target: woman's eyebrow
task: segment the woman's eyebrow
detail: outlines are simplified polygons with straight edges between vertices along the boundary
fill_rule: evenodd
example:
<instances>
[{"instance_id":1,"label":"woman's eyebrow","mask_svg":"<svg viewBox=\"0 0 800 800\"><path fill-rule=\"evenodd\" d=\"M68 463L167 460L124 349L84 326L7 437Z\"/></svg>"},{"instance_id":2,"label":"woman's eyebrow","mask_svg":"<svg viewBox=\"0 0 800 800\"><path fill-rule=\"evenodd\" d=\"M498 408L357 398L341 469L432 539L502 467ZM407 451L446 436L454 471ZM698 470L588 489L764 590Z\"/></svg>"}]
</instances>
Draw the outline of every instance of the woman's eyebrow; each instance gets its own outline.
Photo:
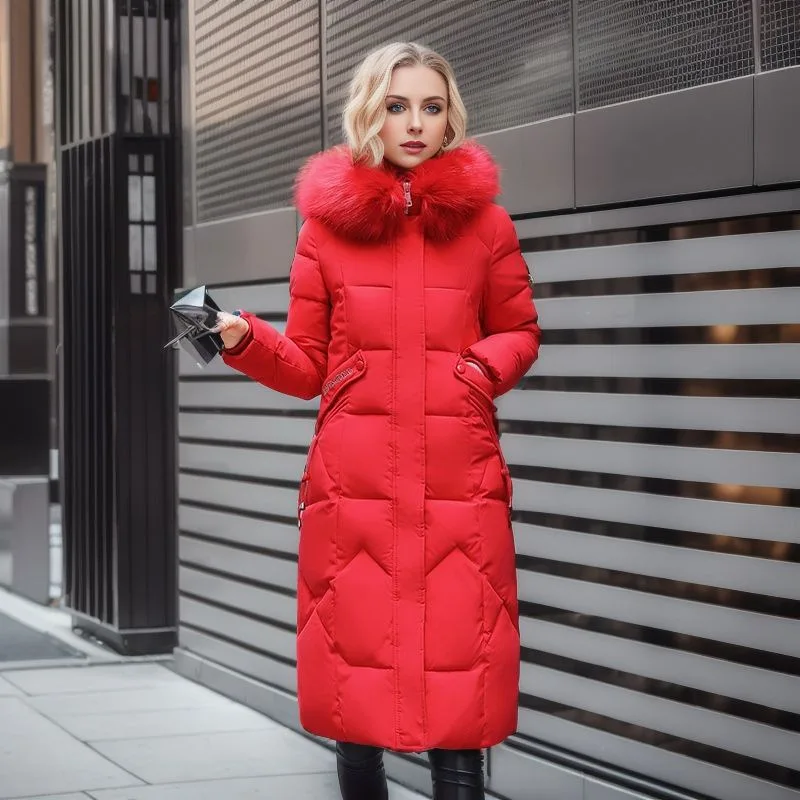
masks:
<instances>
[{"instance_id":1,"label":"woman's eyebrow","mask_svg":"<svg viewBox=\"0 0 800 800\"><path fill-rule=\"evenodd\" d=\"M387 95L387 99L391 98L407 102L409 102L407 97L391 94ZM437 100L445 102L444 98L440 96L433 96L425 98L422 102L427 102L433 100Z\"/></svg>"}]
</instances>

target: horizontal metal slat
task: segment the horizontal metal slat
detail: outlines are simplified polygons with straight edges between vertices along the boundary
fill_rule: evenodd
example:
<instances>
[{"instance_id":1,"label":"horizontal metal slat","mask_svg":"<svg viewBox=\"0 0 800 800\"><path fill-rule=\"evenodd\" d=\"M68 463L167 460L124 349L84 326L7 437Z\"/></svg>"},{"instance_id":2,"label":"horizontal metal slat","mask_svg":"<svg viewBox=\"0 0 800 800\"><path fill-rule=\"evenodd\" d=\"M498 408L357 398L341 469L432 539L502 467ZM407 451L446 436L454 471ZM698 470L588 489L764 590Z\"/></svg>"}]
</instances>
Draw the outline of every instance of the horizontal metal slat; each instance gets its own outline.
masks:
<instances>
[{"instance_id":1,"label":"horizontal metal slat","mask_svg":"<svg viewBox=\"0 0 800 800\"><path fill-rule=\"evenodd\" d=\"M196 570L182 565L179 569L180 591L211 600L235 608L241 608L292 626L296 625L296 599L280 593L239 582L235 578L229 579Z\"/></svg>"},{"instance_id":2,"label":"horizontal metal slat","mask_svg":"<svg viewBox=\"0 0 800 800\"><path fill-rule=\"evenodd\" d=\"M296 524L292 524L261 520L226 512L180 504L178 509L179 527L181 531L203 535L229 542L234 545L242 545L252 547L259 547L296 556L298 549L298 532Z\"/></svg>"},{"instance_id":3,"label":"horizontal metal slat","mask_svg":"<svg viewBox=\"0 0 800 800\"><path fill-rule=\"evenodd\" d=\"M205 381L201 382L182 382L179 387L179 407L184 408L217 408L295 410L314 412L319 409L319 397L309 401L279 393L254 382L222 382Z\"/></svg>"},{"instance_id":4,"label":"horizontal metal slat","mask_svg":"<svg viewBox=\"0 0 800 800\"><path fill-rule=\"evenodd\" d=\"M297 514L297 490L256 484L233 480L182 474L178 481L180 501L188 500L259 513L291 517Z\"/></svg>"},{"instance_id":5,"label":"horizontal metal slat","mask_svg":"<svg viewBox=\"0 0 800 800\"><path fill-rule=\"evenodd\" d=\"M221 640L207 634L182 626L179 629L179 639L181 646L187 650L224 666L271 685L279 687L290 693L296 694L296 671L295 667Z\"/></svg>"},{"instance_id":6,"label":"horizontal metal slat","mask_svg":"<svg viewBox=\"0 0 800 800\"><path fill-rule=\"evenodd\" d=\"M179 554L181 562L226 573L231 576L254 580L293 591L296 589L296 563L270 556L238 550L221 545L180 536L179 541Z\"/></svg>"},{"instance_id":7,"label":"horizontal metal slat","mask_svg":"<svg viewBox=\"0 0 800 800\"><path fill-rule=\"evenodd\" d=\"M525 254L536 282L544 283L579 280L657 275L672 275L789 267L800 265L800 230L722 236L547 251ZM524 220L516 224L524 237Z\"/></svg>"},{"instance_id":8,"label":"horizontal metal slat","mask_svg":"<svg viewBox=\"0 0 800 800\"><path fill-rule=\"evenodd\" d=\"M800 288L778 288L713 291L677 292L666 294L639 294L554 298L537 300L537 308L548 329L646 328L668 326L707 326L719 324L747 325L800 323Z\"/></svg>"},{"instance_id":9,"label":"horizontal metal slat","mask_svg":"<svg viewBox=\"0 0 800 800\"><path fill-rule=\"evenodd\" d=\"M500 415L504 419L653 428L799 434L800 430L800 401L791 399L722 397L699 397L634 394L611 394L587 392L535 391L515 390L500 398L497 403Z\"/></svg>"},{"instance_id":10,"label":"horizontal metal slat","mask_svg":"<svg viewBox=\"0 0 800 800\"><path fill-rule=\"evenodd\" d=\"M800 639L797 635L797 620L761 614L583 581L521 570L518 574L520 600L552 607L707 639L800 658Z\"/></svg>"},{"instance_id":11,"label":"horizontal metal slat","mask_svg":"<svg viewBox=\"0 0 800 800\"><path fill-rule=\"evenodd\" d=\"M212 441L237 442L257 444L293 446L307 448L313 435L315 423L313 419L270 416L231 415L221 414L180 413L179 418L179 436L183 438L197 438Z\"/></svg>"},{"instance_id":12,"label":"horizontal metal slat","mask_svg":"<svg viewBox=\"0 0 800 800\"><path fill-rule=\"evenodd\" d=\"M539 359L528 374L533 375L600 377L773 379L800 379L800 344L746 344L720 345L548 345L543 347Z\"/></svg>"},{"instance_id":13,"label":"horizontal metal slat","mask_svg":"<svg viewBox=\"0 0 800 800\"><path fill-rule=\"evenodd\" d=\"M787 788L677 753L582 725L566 719L521 707L519 714L519 733L567 750L580 753L604 763L610 763L669 784L681 786L708 796L736 800L797 800L797 793ZM500 745L499 749L511 749L509 745Z\"/></svg>"},{"instance_id":14,"label":"horizontal metal slat","mask_svg":"<svg viewBox=\"0 0 800 800\"><path fill-rule=\"evenodd\" d=\"M299 482L305 462L305 455L272 451L260 451L250 449L181 443L178 448L181 470L192 469L257 478Z\"/></svg>"},{"instance_id":15,"label":"horizontal metal slat","mask_svg":"<svg viewBox=\"0 0 800 800\"><path fill-rule=\"evenodd\" d=\"M783 598L800 600L800 563L705 551L653 543L644 541L591 534L520 523L514 523L516 552L521 555L601 568L732 590Z\"/></svg>"},{"instance_id":16,"label":"horizontal metal slat","mask_svg":"<svg viewBox=\"0 0 800 800\"><path fill-rule=\"evenodd\" d=\"M533 664L523 663L521 667L520 690L532 695L654 730L793 769L797 766L797 755L800 751L800 734L710 710L658 697Z\"/></svg>"},{"instance_id":17,"label":"horizontal metal slat","mask_svg":"<svg viewBox=\"0 0 800 800\"><path fill-rule=\"evenodd\" d=\"M784 453L688 447L516 434L503 434L502 439L503 450L510 464L656 478L680 481L690 481L800 489L800 459L793 453Z\"/></svg>"},{"instance_id":18,"label":"horizontal metal slat","mask_svg":"<svg viewBox=\"0 0 800 800\"><path fill-rule=\"evenodd\" d=\"M800 713L800 678L697 654L536 619L521 617L520 627L523 646L568 658L707 692L794 713Z\"/></svg>"},{"instance_id":19,"label":"horizontal metal slat","mask_svg":"<svg viewBox=\"0 0 800 800\"><path fill-rule=\"evenodd\" d=\"M252 643L264 650L287 659L296 660L295 634L278 627L236 614L190 598L182 597L179 603L181 624L201 628L211 634L217 633L246 645Z\"/></svg>"},{"instance_id":20,"label":"horizontal metal slat","mask_svg":"<svg viewBox=\"0 0 800 800\"><path fill-rule=\"evenodd\" d=\"M800 543L800 509L794 508L708 500L685 497L671 497L647 493L515 479L514 484L515 507L519 510L559 514L569 513L571 516L685 531L763 540Z\"/></svg>"}]
</instances>

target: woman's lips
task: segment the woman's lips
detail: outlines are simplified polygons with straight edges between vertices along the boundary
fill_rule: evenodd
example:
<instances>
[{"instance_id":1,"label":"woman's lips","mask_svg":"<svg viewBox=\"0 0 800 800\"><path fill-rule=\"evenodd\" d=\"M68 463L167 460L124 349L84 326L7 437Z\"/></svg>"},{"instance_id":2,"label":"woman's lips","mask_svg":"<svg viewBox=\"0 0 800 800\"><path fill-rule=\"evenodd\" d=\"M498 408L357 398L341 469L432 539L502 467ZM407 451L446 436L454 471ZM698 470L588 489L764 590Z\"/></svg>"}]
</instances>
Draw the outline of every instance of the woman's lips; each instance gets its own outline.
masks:
<instances>
[{"instance_id":1,"label":"woman's lips","mask_svg":"<svg viewBox=\"0 0 800 800\"><path fill-rule=\"evenodd\" d=\"M411 154L417 154L427 148L424 144L402 144L401 147L403 150Z\"/></svg>"}]
</instances>

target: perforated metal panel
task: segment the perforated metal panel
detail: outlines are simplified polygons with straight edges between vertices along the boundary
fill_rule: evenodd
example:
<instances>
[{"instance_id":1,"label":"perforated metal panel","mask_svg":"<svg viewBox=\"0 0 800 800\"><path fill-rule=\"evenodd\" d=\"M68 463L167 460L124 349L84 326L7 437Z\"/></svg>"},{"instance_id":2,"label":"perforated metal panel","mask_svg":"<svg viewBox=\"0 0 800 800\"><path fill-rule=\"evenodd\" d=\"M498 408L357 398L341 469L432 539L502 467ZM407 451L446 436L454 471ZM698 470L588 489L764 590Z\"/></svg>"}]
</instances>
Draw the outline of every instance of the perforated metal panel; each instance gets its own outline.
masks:
<instances>
[{"instance_id":1,"label":"perforated metal panel","mask_svg":"<svg viewBox=\"0 0 800 800\"><path fill-rule=\"evenodd\" d=\"M314 0L239 0L197 0L194 24L195 42L196 173L197 217L200 221L290 205L294 175L305 158L321 147L318 2Z\"/></svg>"},{"instance_id":2,"label":"perforated metal panel","mask_svg":"<svg viewBox=\"0 0 800 800\"><path fill-rule=\"evenodd\" d=\"M800 34L800 2L796 0L760 0L761 30L761 61L763 70L771 70L800 65L800 44L797 39Z\"/></svg>"},{"instance_id":3,"label":"perforated metal panel","mask_svg":"<svg viewBox=\"0 0 800 800\"><path fill-rule=\"evenodd\" d=\"M417 41L442 53L453 65L470 115L469 132L475 134L505 128L567 113L573 110L570 0L539 0L535 3L512 1L466 4L458 0L424 3L407 0L390 4L366 1L330 0L326 4L326 109L330 142L342 141L341 115L350 78L356 66L371 49L392 41Z\"/></svg>"},{"instance_id":4,"label":"perforated metal panel","mask_svg":"<svg viewBox=\"0 0 800 800\"><path fill-rule=\"evenodd\" d=\"M577 38L578 42L579 109L587 109L729 79L754 72L754 52L752 32L752 8L749 0L657 0L645 3L634 0L578 0Z\"/></svg>"}]
</instances>

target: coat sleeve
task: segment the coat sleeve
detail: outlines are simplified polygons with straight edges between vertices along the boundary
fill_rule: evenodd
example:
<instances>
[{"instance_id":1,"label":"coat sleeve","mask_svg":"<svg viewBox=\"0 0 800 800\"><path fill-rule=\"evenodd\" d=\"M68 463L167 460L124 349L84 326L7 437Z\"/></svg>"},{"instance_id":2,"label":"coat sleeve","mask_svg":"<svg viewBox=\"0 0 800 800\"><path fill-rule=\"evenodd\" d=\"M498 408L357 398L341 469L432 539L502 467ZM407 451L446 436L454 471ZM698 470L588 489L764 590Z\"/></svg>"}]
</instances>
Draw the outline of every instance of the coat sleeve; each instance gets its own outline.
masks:
<instances>
[{"instance_id":1,"label":"coat sleeve","mask_svg":"<svg viewBox=\"0 0 800 800\"><path fill-rule=\"evenodd\" d=\"M246 312L242 314L250 323L250 331L239 345L222 353L225 363L271 389L305 399L311 399L319 394L327 371L327 358L330 335L330 298L322 276L317 250L307 221L301 229L290 273L288 318L285 335L280 334L272 325Z\"/></svg>"},{"instance_id":2,"label":"coat sleeve","mask_svg":"<svg viewBox=\"0 0 800 800\"><path fill-rule=\"evenodd\" d=\"M501 395L514 387L525 374L537 358L540 339L540 331L528 267L522 255L513 223L505 210L498 208L498 223L492 246L492 258L483 295L482 324L485 336L465 351L464 355L477 361L484 367L494 381L497 395Z\"/></svg>"}]
</instances>

